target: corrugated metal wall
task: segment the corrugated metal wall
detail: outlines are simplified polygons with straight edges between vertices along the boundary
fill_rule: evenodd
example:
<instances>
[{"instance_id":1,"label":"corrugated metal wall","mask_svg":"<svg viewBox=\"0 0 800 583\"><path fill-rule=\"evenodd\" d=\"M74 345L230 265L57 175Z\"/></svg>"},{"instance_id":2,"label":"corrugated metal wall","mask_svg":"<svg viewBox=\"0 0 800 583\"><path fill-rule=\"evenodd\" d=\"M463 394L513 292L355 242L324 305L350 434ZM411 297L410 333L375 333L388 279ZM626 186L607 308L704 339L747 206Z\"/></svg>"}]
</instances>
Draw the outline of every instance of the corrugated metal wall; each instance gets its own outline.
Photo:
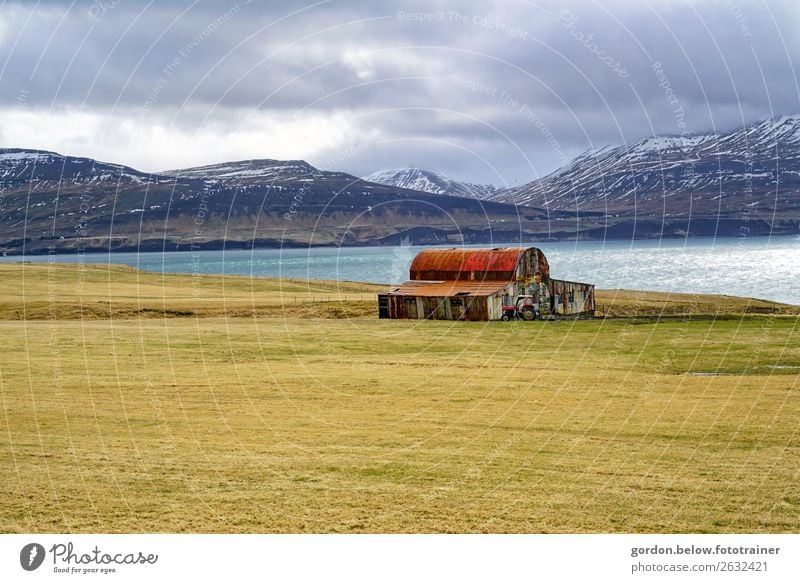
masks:
<instances>
[{"instance_id":1,"label":"corrugated metal wall","mask_svg":"<svg viewBox=\"0 0 800 583\"><path fill-rule=\"evenodd\" d=\"M383 294L379 296L379 318L405 319L470 320L476 321L498 320L503 316L504 295L514 286L510 284L506 291L484 296L416 296ZM595 309L594 286L590 284L549 279L547 286L543 286L544 293L541 298L540 309L543 316L574 317L585 315L592 315Z\"/></svg>"},{"instance_id":2,"label":"corrugated metal wall","mask_svg":"<svg viewBox=\"0 0 800 583\"><path fill-rule=\"evenodd\" d=\"M552 313L556 315L567 316L575 316L583 314L591 314L595 311L594 285L582 283L551 279L548 286L548 290L550 297L550 304Z\"/></svg>"},{"instance_id":3,"label":"corrugated metal wall","mask_svg":"<svg viewBox=\"0 0 800 583\"><path fill-rule=\"evenodd\" d=\"M484 296L443 297L435 296L403 296L383 295L379 296L379 306L385 301L386 309L381 308L380 317L396 319L470 320L475 321L496 320L502 318L503 293Z\"/></svg>"}]
</instances>

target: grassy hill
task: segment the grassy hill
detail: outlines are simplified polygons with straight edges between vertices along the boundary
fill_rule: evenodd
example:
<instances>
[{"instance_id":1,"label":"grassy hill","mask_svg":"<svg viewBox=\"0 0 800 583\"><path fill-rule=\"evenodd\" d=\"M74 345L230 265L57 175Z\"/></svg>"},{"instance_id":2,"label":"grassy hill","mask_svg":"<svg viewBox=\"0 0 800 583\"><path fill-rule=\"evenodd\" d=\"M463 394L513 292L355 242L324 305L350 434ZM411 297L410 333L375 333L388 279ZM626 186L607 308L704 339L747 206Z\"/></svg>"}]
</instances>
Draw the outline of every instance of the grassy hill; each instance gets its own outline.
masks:
<instances>
[{"instance_id":1,"label":"grassy hill","mask_svg":"<svg viewBox=\"0 0 800 583\"><path fill-rule=\"evenodd\" d=\"M375 318L375 285L143 273L126 267L39 265L0 265L0 405L0 470L6 478L0 497L0 531L11 532L795 532L800 521L800 434L800 335L796 308L741 299L603 291L598 301L612 310L659 313L667 309L681 317L521 323L388 321Z\"/></svg>"}]
</instances>

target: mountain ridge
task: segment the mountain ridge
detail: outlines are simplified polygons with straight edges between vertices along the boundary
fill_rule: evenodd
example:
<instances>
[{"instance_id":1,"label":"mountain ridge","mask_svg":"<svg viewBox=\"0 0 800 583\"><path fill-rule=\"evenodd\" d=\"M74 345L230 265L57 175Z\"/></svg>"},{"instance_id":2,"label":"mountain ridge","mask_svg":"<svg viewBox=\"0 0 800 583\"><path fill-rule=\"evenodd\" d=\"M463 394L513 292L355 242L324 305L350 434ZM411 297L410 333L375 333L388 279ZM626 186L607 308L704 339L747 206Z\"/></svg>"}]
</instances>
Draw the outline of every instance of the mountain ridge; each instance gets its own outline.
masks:
<instances>
[{"instance_id":1,"label":"mountain ridge","mask_svg":"<svg viewBox=\"0 0 800 583\"><path fill-rule=\"evenodd\" d=\"M539 206L551 210L579 212L591 211L615 214L633 214L651 218L685 216L710 216L729 218L736 215L798 214L800 187L800 115L783 115L722 133L711 132L686 136L650 136L631 145L609 146L587 151L548 175L518 187L502 191L489 200Z\"/></svg>"},{"instance_id":2,"label":"mountain ridge","mask_svg":"<svg viewBox=\"0 0 800 583\"><path fill-rule=\"evenodd\" d=\"M461 243L522 239L535 236L545 228L546 215L542 211L505 204L422 192L370 183L347 173L319 170L304 161L244 160L151 174L125 166L51 152L21 149L0 150L0 251L7 253L38 253L123 250L156 251L235 247L271 246L392 244L403 239L418 244Z\"/></svg>"},{"instance_id":3,"label":"mountain ridge","mask_svg":"<svg viewBox=\"0 0 800 583\"><path fill-rule=\"evenodd\" d=\"M0 149L0 251L38 253L83 250L163 250L265 246L410 244L509 243L581 239L595 240L703 236L738 236L800 233L800 114L769 119L726 132L679 136L652 136L631 144L590 149L552 173L518 187L477 194L473 186L432 170L394 169L372 178L440 191L436 193L371 182L343 172L320 170L303 160L251 159L149 173L122 165L48 151L19 148Z\"/></svg>"},{"instance_id":4,"label":"mountain ridge","mask_svg":"<svg viewBox=\"0 0 800 583\"><path fill-rule=\"evenodd\" d=\"M372 173L362 178L365 180L371 182L437 194L475 198L482 200L487 200L496 194L498 190L494 185L477 184L460 181L453 178L449 175L440 171L410 167L381 170Z\"/></svg>"}]
</instances>

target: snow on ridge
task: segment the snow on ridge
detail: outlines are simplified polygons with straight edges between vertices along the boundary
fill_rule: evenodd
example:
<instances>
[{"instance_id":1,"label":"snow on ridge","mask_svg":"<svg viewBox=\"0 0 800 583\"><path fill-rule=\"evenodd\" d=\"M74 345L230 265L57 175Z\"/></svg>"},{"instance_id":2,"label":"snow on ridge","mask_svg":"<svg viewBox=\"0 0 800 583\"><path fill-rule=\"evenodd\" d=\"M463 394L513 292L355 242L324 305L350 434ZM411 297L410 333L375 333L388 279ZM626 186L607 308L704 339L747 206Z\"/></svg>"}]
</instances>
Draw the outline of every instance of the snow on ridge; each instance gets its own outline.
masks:
<instances>
[{"instance_id":1,"label":"snow on ridge","mask_svg":"<svg viewBox=\"0 0 800 583\"><path fill-rule=\"evenodd\" d=\"M637 143L627 148L627 153L650 153L668 150L674 150L687 149L698 145L711 138L712 136L708 134L700 134L698 135L676 136L654 136L648 137Z\"/></svg>"},{"instance_id":2,"label":"snow on ridge","mask_svg":"<svg viewBox=\"0 0 800 583\"><path fill-rule=\"evenodd\" d=\"M496 195L498 189L492 185L484 185L461 182L440 171L416 168L396 168L377 171L361 178L366 181L384 185L436 194L482 199L487 200Z\"/></svg>"},{"instance_id":3,"label":"snow on ridge","mask_svg":"<svg viewBox=\"0 0 800 583\"><path fill-rule=\"evenodd\" d=\"M398 169L390 169L378 171L362 178L366 181L436 194L441 194L447 191L447 190L454 181L448 176L440 172L429 170L425 170L414 168L400 168Z\"/></svg>"},{"instance_id":4,"label":"snow on ridge","mask_svg":"<svg viewBox=\"0 0 800 583\"><path fill-rule=\"evenodd\" d=\"M31 162L43 160L47 160L55 155L49 152L33 151L15 151L9 152L0 150L0 162L13 163Z\"/></svg>"},{"instance_id":5,"label":"snow on ridge","mask_svg":"<svg viewBox=\"0 0 800 583\"><path fill-rule=\"evenodd\" d=\"M643 194L665 197L667 193L677 193L714 191L724 184L739 188L746 183L757 189L774 188L775 184L789 185L799 173L794 165L800 162L800 114L779 116L727 131L683 136L651 136L631 145L588 150L549 175L502 193L498 200L505 201L512 199L518 204L539 200L545 191L550 201L563 199L570 204L578 204L585 199L600 206L603 200L612 199L635 206L635 198ZM780 160L780 167L776 167L775 160Z\"/></svg>"},{"instance_id":6,"label":"snow on ridge","mask_svg":"<svg viewBox=\"0 0 800 583\"><path fill-rule=\"evenodd\" d=\"M283 173L295 171L306 174L320 172L304 160L292 160L284 161L268 159L255 159L220 163L187 168L162 171L159 174L189 178L244 178L273 177L279 173Z\"/></svg>"},{"instance_id":7,"label":"snow on ridge","mask_svg":"<svg viewBox=\"0 0 800 583\"><path fill-rule=\"evenodd\" d=\"M422 170L418 168L395 168L387 170L381 170L363 178L368 182L375 182L401 188L407 188L411 190L420 190L424 192L430 192L434 194L443 194L453 181L445 174L432 170Z\"/></svg>"}]
</instances>

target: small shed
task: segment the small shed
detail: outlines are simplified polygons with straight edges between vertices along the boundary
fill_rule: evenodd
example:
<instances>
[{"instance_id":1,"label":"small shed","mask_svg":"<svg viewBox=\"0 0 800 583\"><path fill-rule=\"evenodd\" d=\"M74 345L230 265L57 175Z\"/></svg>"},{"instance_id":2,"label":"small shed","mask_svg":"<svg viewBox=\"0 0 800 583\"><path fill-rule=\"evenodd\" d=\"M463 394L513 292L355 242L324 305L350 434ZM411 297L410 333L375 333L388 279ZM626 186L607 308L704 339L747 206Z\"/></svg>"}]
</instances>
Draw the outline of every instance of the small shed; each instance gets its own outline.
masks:
<instances>
[{"instance_id":1,"label":"small shed","mask_svg":"<svg viewBox=\"0 0 800 583\"><path fill-rule=\"evenodd\" d=\"M594 313L594 286L590 284L551 279L549 264L543 252L537 247L480 249L460 248L423 250L414 259L410 268L410 280L378 296L379 318L408 319L476 320L500 320L504 314L504 308L515 303L520 297L533 298L542 318L589 317Z\"/></svg>"}]
</instances>

